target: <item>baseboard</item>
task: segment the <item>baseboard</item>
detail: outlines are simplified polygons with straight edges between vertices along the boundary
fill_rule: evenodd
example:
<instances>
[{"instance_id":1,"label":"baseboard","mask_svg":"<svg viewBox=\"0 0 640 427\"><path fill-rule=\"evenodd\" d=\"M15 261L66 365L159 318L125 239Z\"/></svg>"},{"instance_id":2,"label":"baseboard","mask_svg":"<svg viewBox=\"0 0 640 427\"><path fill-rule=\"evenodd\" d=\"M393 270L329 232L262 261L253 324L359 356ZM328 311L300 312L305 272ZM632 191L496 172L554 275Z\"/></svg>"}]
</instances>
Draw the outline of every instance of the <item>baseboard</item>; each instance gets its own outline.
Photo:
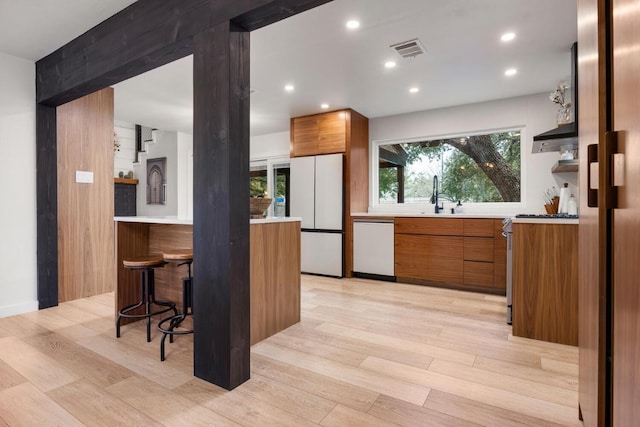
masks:
<instances>
[{"instance_id":1,"label":"baseboard","mask_svg":"<svg viewBox=\"0 0 640 427\"><path fill-rule=\"evenodd\" d=\"M0 318L26 313L38 310L38 301L36 300L34 301L30 301L18 304L4 306L0 306Z\"/></svg>"}]
</instances>

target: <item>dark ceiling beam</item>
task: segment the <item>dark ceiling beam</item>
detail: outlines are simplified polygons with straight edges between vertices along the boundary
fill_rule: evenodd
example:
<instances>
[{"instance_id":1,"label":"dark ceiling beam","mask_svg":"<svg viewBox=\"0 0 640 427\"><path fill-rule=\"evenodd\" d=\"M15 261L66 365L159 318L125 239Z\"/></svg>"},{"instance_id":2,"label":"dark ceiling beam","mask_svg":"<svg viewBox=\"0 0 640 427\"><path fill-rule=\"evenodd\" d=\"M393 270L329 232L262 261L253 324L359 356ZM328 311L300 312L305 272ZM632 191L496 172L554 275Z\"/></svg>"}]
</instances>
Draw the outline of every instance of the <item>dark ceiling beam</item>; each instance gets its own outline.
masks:
<instances>
[{"instance_id":1,"label":"dark ceiling beam","mask_svg":"<svg viewBox=\"0 0 640 427\"><path fill-rule=\"evenodd\" d=\"M256 8L249 12L232 19L234 23L249 31L255 30L271 24L290 16L295 15L329 2L330 0L303 0L295 2L285 0L269 1L264 6Z\"/></svg>"},{"instance_id":2,"label":"dark ceiling beam","mask_svg":"<svg viewBox=\"0 0 640 427\"><path fill-rule=\"evenodd\" d=\"M328 2L332 0L139 0L37 62L36 67L36 99L38 103L54 106L73 100L189 55L193 53L193 36L220 23L231 21L249 31L256 29Z\"/></svg>"},{"instance_id":3,"label":"dark ceiling beam","mask_svg":"<svg viewBox=\"0 0 640 427\"><path fill-rule=\"evenodd\" d=\"M392 145L400 152L395 152L387 148L383 144L379 148L379 159L390 163L394 165L406 166L408 156L406 152L399 144Z\"/></svg>"}]
</instances>

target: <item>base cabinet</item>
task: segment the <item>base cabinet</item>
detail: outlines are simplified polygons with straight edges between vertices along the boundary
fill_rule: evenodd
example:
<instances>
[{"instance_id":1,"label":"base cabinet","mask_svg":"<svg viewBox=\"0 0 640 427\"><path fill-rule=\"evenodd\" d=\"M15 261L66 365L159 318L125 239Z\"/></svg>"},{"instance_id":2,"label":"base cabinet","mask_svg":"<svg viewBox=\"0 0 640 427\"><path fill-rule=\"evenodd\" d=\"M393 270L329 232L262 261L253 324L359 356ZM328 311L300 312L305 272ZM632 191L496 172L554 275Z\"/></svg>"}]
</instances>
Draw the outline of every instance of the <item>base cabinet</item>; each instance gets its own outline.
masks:
<instances>
[{"instance_id":1,"label":"base cabinet","mask_svg":"<svg viewBox=\"0 0 640 427\"><path fill-rule=\"evenodd\" d=\"M399 282L433 285L502 294L506 292L505 284L506 254L506 243L501 235L501 220L456 218L400 218L395 218L394 257L395 275ZM499 227L500 233L495 233Z\"/></svg>"},{"instance_id":2,"label":"base cabinet","mask_svg":"<svg viewBox=\"0 0 640 427\"><path fill-rule=\"evenodd\" d=\"M353 257L353 272L384 276L394 276L394 227L393 220L385 221L372 222L354 221L353 226L353 238L354 242Z\"/></svg>"},{"instance_id":3,"label":"base cabinet","mask_svg":"<svg viewBox=\"0 0 640 427\"><path fill-rule=\"evenodd\" d=\"M513 335L570 345L578 345L578 225L550 224L517 224L513 224Z\"/></svg>"}]
</instances>

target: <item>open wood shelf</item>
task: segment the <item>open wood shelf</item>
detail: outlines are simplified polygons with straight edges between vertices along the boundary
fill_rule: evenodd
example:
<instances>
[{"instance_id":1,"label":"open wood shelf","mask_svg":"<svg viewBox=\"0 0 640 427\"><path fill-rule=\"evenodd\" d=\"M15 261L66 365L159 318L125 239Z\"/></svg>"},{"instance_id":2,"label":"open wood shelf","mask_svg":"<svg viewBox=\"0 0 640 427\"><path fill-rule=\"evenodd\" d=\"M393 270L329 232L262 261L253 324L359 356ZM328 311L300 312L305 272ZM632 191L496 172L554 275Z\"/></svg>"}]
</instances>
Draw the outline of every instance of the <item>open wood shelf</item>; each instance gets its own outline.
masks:
<instances>
[{"instance_id":1,"label":"open wood shelf","mask_svg":"<svg viewBox=\"0 0 640 427\"><path fill-rule=\"evenodd\" d=\"M559 160L551 169L552 173L575 172L577 172L579 168L579 160Z\"/></svg>"},{"instance_id":2,"label":"open wood shelf","mask_svg":"<svg viewBox=\"0 0 640 427\"><path fill-rule=\"evenodd\" d=\"M114 178L114 183L123 184L137 185L139 183L138 179L120 178Z\"/></svg>"}]
</instances>

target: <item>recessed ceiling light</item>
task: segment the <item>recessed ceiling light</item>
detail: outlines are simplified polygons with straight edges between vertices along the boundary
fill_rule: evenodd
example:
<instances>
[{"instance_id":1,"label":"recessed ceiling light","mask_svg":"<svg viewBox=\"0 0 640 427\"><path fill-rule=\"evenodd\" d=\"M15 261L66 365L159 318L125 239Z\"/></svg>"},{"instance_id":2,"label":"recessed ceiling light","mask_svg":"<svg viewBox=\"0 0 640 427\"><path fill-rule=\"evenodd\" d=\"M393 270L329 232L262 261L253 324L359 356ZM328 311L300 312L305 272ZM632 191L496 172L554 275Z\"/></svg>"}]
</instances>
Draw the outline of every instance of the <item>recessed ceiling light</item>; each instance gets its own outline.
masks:
<instances>
[{"instance_id":1,"label":"recessed ceiling light","mask_svg":"<svg viewBox=\"0 0 640 427\"><path fill-rule=\"evenodd\" d=\"M321 108L323 109L327 109L331 106L330 105L326 103L322 103L324 104L321 104Z\"/></svg>"},{"instance_id":2,"label":"recessed ceiling light","mask_svg":"<svg viewBox=\"0 0 640 427\"><path fill-rule=\"evenodd\" d=\"M505 70L504 74L506 75L504 76L513 76L517 74L517 69L515 68L510 68L506 70Z\"/></svg>"},{"instance_id":3,"label":"recessed ceiling light","mask_svg":"<svg viewBox=\"0 0 640 427\"><path fill-rule=\"evenodd\" d=\"M392 68L396 67L396 62L392 61L389 61L385 62L384 66L389 69Z\"/></svg>"},{"instance_id":4,"label":"recessed ceiling light","mask_svg":"<svg viewBox=\"0 0 640 427\"><path fill-rule=\"evenodd\" d=\"M412 93L418 93L420 89L416 87L413 87L409 89L409 92Z\"/></svg>"},{"instance_id":5,"label":"recessed ceiling light","mask_svg":"<svg viewBox=\"0 0 640 427\"><path fill-rule=\"evenodd\" d=\"M293 92L295 89L294 85L290 84L288 84L284 86L284 90L288 92Z\"/></svg>"},{"instance_id":6,"label":"recessed ceiling light","mask_svg":"<svg viewBox=\"0 0 640 427\"><path fill-rule=\"evenodd\" d=\"M516 34L512 32L510 32L503 34L501 37L501 41L506 42L508 42L514 40L516 36Z\"/></svg>"},{"instance_id":7,"label":"recessed ceiling light","mask_svg":"<svg viewBox=\"0 0 640 427\"><path fill-rule=\"evenodd\" d=\"M348 20L346 24L347 28L352 29L356 29L360 27L360 22L356 20Z\"/></svg>"}]
</instances>

